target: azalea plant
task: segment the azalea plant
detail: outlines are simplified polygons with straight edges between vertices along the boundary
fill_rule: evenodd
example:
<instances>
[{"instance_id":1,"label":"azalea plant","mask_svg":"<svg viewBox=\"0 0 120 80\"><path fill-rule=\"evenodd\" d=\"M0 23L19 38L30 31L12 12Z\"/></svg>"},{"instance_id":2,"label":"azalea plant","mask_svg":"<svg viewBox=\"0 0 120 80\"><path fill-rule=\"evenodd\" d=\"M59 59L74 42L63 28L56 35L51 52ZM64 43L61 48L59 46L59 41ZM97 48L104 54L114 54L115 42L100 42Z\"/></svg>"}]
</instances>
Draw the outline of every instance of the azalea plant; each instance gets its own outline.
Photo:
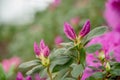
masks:
<instances>
[{"instance_id":1,"label":"azalea plant","mask_svg":"<svg viewBox=\"0 0 120 80\"><path fill-rule=\"evenodd\" d=\"M49 80L67 80L65 79L74 80L82 80L83 75L84 77L84 72L87 66L88 67L93 71L95 70L96 72L93 77L92 74L90 78L88 76L88 79L94 78L98 79L99 78L104 79L102 78L108 79L108 75L110 78L111 66L110 61L106 61L108 60L106 59L104 53L101 49L101 45L100 44L96 44L87 46L88 42L93 38L101 35L107 31L107 29L105 26L101 26L94 29L90 31L90 26L91 28L90 21L91 20L86 20L85 24L84 24L82 29L80 30L79 34L76 34L72 26L67 22L64 23L64 32L67 38L71 40L70 42L64 42L60 44L62 46L58 48L54 48L54 49L50 51L49 47L46 45L43 39L41 40L39 46L35 41L34 46L34 50L36 57L36 59L31 61L26 62L21 64L19 67L24 69L28 69L29 70L25 73L30 76L31 75L37 73L39 73L41 77L45 78ZM102 65L101 64L100 68L97 68L93 66L88 66L86 63L86 57L88 53L93 53L96 58L97 60L95 62L96 64L98 59L99 63L100 61ZM18 80L23 79L23 77L20 77L18 74L17 79ZM99 56L96 56L98 54L94 54L97 51L99 51ZM104 74L106 74L106 76L101 76ZM97 76L99 77L94 77ZM29 80L31 80L30 78Z\"/></svg>"},{"instance_id":2,"label":"azalea plant","mask_svg":"<svg viewBox=\"0 0 120 80\"><path fill-rule=\"evenodd\" d=\"M52 50L50 50L48 46L45 43L43 39L41 40L40 41L39 46L35 41L34 44L34 51L36 58L35 60L30 61L23 63L19 66L19 68L27 70L26 75L27 75L26 78L24 78L22 73L20 72L18 72L16 79L17 80L31 80L33 79L32 76L35 75L35 80L100 80L98 79L102 80L115 79L120 74L119 71L120 71L119 66L119 61L117 58L113 57L113 52L109 51L109 52L107 55L104 49L103 47L102 49L102 44L96 43L100 41L101 40L93 40L100 36L103 36L104 33L108 31L106 26L103 26L97 27L92 30L90 30L91 24L90 25L90 20L86 20L81 30L80 30L78 34L76 34L76 33L72 26L67 22L64 23L64 32L66 36L70 41L71 42L65 42L59 43L60 47L55 48ZM5 74L1 67L2 76L1 74L0 76L1 80L5 80L7 79ZM91 40L92 38L92 42Z\"/></svg>"},{"instance_id":3,"label":"azalea plant","mask_svg":"<svg viewBox=\"0 0 120 80\"><path fill-rule=\"evenodd\" d=\"M64 22L64 27L63 29L64 33L68 39L69 40L65 43L61 36L57 36L55 40L55 42L57 46L52 49L51 48L47 43L46 40L41 39L39 44L35 42L34 43L33 47L35 55L34 60L22 63L19 67L19 72L17 72L16 80L119 80L120 78L120 28L119 21L120 14L119 16L120 10L120 1L118 0L107 0L106 5L105 14L104 12L104 17L106 21L110 27L102 26L96 27L96 29L95 26L92 27L91 24L90 20L92 21L92 19L86 20L84 24L83 23L78 16L70 20L70 23L66 22ZM5 80L9 79L9 75L11 75L14 69L15 69L18 64L14 65L8 65L7 67L9 67L12 71L6 70L6 72L4 72L6 67L6 65L4 67L3 64L5 64L11 63L14 61L12 60L7 60L7 62L3 60L2 66L0 63L0 80ZM79 29L75 31L74 28L76 26L81 26L82 24L83 26L82 29L76 28ZM50 8L53 10L58 6L53 4L54 8ZM58 5L60 2L56 0ZM94 29L91 30L90 31L91 27L94 28ZM45 28L46 32L48 31ZM45 23L46 25L46 21L45 19ZM80 20L81 22L79 25ZM50 37L50 34L46 34L49 35ZM32 54L32 51L31 53L28 54ZM79 31L79 33L76 32ZM95 25L98 23L94 24ZM7 71L7 76L6 74Z\"/></svg>"}]
</instances>

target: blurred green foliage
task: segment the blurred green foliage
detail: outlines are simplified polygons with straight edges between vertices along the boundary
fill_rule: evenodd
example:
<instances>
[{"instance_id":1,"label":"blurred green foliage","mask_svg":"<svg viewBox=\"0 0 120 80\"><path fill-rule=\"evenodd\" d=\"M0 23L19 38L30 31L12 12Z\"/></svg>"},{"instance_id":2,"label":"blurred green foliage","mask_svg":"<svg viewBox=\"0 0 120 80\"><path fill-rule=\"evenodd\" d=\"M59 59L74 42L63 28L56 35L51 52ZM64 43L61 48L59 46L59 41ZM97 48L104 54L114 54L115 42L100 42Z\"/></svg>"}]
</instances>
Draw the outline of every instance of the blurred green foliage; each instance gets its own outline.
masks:
<instances>
[{"instance_id":1,"label":"blurred green foliage","mask_svg":"<svg viewBox=\"0 0 120 80\"><path fill-rule=\"evenodd\" d=\"M69 22L71 18L73 18L77 16L80 18L80 22L78 26L74 28L76 28L76 30L81 28L83 24L83 23L86 19L90 19L92 26L93 29L94 27L106 24L103 22L105 22L103 17L104 5L105 0L68 0L62 0L60 5L57 7L53 9L50 5L48 8L48 9L42 12L38 12L36 13L34 22L29 24L22 25L5 25L1 24L0 27L0 56L1 54L0 60L2 60L4 58L13 56L18 56L22 58L22 60L29 60L33 58L34 58L33 45L33 44L35 40L38 44L40 40L40 39L44 39L47 44L48 44L50 48L53 48L55 46L54 41L54 40L57 35L61 35L64 39L65 42L66 40L66 38L64 36L63 29L63 25L64 21L68 21Z\"/></svg>"}]
</instances>

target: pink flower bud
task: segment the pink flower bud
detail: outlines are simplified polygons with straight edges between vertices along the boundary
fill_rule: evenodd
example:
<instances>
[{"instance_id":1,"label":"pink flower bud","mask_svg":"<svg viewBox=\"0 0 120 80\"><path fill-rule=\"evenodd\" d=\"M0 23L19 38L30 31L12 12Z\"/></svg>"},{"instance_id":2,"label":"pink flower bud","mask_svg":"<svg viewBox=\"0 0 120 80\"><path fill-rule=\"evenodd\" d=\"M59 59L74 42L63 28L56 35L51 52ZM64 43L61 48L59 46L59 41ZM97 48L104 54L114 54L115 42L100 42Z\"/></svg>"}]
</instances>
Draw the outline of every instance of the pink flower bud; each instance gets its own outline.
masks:
<instances>
[{"instance_id":1,"label":"pink flower bud","mask_svg":"<svg viewBox=\"0 0 120 80\"><path fill-rule=\"evenodd\" d=\"M50 51L48 47L48 46L45 45L44 40L41 40L40 42L40 46L37 45L35 41L34 46L34 51L39 58L41 55L41 53L44 57L48 57L50 53Z\"/></svg>"},{"instance_id":2,"label":"pink flower bud","mask_svg":"<svg viewBox=\"0 0 120 80\"><path fill-rule=\"evenodd\" d=\"M59 44L63 42L63 38L61 36L57 36L55 39L55 41L54 41L56 45L61 45Z\"/></svg>"},{"instance_id":3,"label":"pink flower bud","mask_svg":"<svg viewBox=\"0 0 120 80\"><path fill-rule=\"evenodd\" d=\"M70 21L72 25L78 25L80 20L79 17L75 17L70 20Z\"/></svg>"},{"instance_id":4,"label":"pink flower bud","mask_svg":"<svg viewBox=\"0 0 120 80\"><path fill-rule=\"evenodd\" d=\"M31 76L27 76L26 79L27 80L32 80Z\"/></svg>"},{"instance_id":5,"label":"pink flower bud","mask_svg":"<svg viewBox=\"0 0 120 80\"><path fill-rule=\"evenodd\" d=\"M75 40L76 39L76 35L74 30L71 26L71 25L66 22L64 24L64 32L69 39L71 40Z\"/></svg>"},{"instance_id":6,"label":"pink flower bud","mask_svg":"<svg viewBox=\"0 0 120 80\"><path fill-rule=\"evenodd\" d=\"M46 47L43 39L40 41L40 50L44 49Z\"/></svg>"},{"instance_id":7,"label":"pink flower bud","mask_svg":"<svg viewBox=\"0 0 120 80\"><path fill-rule=\"evenodd\" d=\"M90 20L87 20L84 25L79 34L79 35L83 37L89 33L90 31Z\"/></svg>"},{"instance_id":8,"label":"pink flower bud","mask_svg":"<svg viewBox=\"0 0 120 80\"><path fill-rule=\"evenodd\" d=\"M24 80L24 78L21 72L18 72L16 79L17 80Z\"/></svg>"},{"instance_id":9,"label":"pink flower bud","mask_svg":"<svg viewBox=\"0 0 120 80\"><path fill-rule=\"evenodd\" d=\"M48 57L50 53L50 51L47 45L43 50L43 53L44 57Z\"/></svg>"},{"instance_id":10,"label":"pink flower bud","mask_svg":"<svg viewBox=\"0 0 120 80\"><path fill-rule=\"evenodd\" d=\"M45 78L41 78L39 74L35 74L35 80L48 80Z\"/></svg>"},{"instance_id":11,"label":"pink flower bud","mask_svg":"<svg viewBox=\"0 0 120 80\"><path fill-rule=\"evenodd\" d=\"M38 57L40 54L40 49L36 42L34 42L34 51Z\"/></svg>"}]
</instances>

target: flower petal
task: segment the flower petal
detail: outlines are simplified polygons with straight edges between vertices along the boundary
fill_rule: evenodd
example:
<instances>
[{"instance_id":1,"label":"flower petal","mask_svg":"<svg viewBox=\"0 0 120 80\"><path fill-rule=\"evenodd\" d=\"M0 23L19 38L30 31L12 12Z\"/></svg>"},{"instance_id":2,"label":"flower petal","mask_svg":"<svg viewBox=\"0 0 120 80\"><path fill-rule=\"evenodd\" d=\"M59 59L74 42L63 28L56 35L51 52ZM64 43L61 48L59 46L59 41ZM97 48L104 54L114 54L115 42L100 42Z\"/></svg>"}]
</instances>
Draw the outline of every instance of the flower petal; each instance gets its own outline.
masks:
<instances>
[{"instance_id":1,"label":"flower petal","mask_svg":"<svg viewBox=\"0 0 120 80\"><path fill-rule=\"evenodd\" d=\"M74 40L76 37L76 35L74 30L71 26L71 25L66 22L64 24L64 32L66 35L70 40Z\"/></svg>"},{"instance_id":2,"label":"flower petal","mask_svg":"<svg viewBox=\"0 0 120 80\"><path fill-rule=\"evenodd\" d=\"M84 25L79 34L79 35L83 37L89 33L90 31L90 20L87 20Z\"/></svg>"}]
</instances>

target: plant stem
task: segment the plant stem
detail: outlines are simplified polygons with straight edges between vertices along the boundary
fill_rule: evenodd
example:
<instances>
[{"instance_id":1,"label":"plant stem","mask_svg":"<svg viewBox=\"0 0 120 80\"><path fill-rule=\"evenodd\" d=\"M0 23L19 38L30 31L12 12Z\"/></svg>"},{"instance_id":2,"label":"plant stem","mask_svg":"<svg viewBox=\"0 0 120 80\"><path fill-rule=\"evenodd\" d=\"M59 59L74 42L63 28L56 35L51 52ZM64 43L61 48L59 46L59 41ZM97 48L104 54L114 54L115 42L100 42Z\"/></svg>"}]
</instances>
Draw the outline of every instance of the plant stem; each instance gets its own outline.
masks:
<instances>
[{"instance_id":1,"label":"plant stem","mask_svg":"<svg viewBox=\"0 0 120 80\"><path fill-rule=\"evenodd\" d=\"M80 54L78 50L78 61L77 63L79 66L80 62ZM80 74L78 77L78 80L81 80Z\"/></svg>"},{"instance_id":2,"label":"plant stem","mask_svg":"<svg viewBox=\"0 0 120 80\"><path fill-rule=\"evenodd\" d=\"M50 80L52 80L52 73L50 72L49 65L47 68L47 72L50 78Z\"/></svg>"}]
</instances>

